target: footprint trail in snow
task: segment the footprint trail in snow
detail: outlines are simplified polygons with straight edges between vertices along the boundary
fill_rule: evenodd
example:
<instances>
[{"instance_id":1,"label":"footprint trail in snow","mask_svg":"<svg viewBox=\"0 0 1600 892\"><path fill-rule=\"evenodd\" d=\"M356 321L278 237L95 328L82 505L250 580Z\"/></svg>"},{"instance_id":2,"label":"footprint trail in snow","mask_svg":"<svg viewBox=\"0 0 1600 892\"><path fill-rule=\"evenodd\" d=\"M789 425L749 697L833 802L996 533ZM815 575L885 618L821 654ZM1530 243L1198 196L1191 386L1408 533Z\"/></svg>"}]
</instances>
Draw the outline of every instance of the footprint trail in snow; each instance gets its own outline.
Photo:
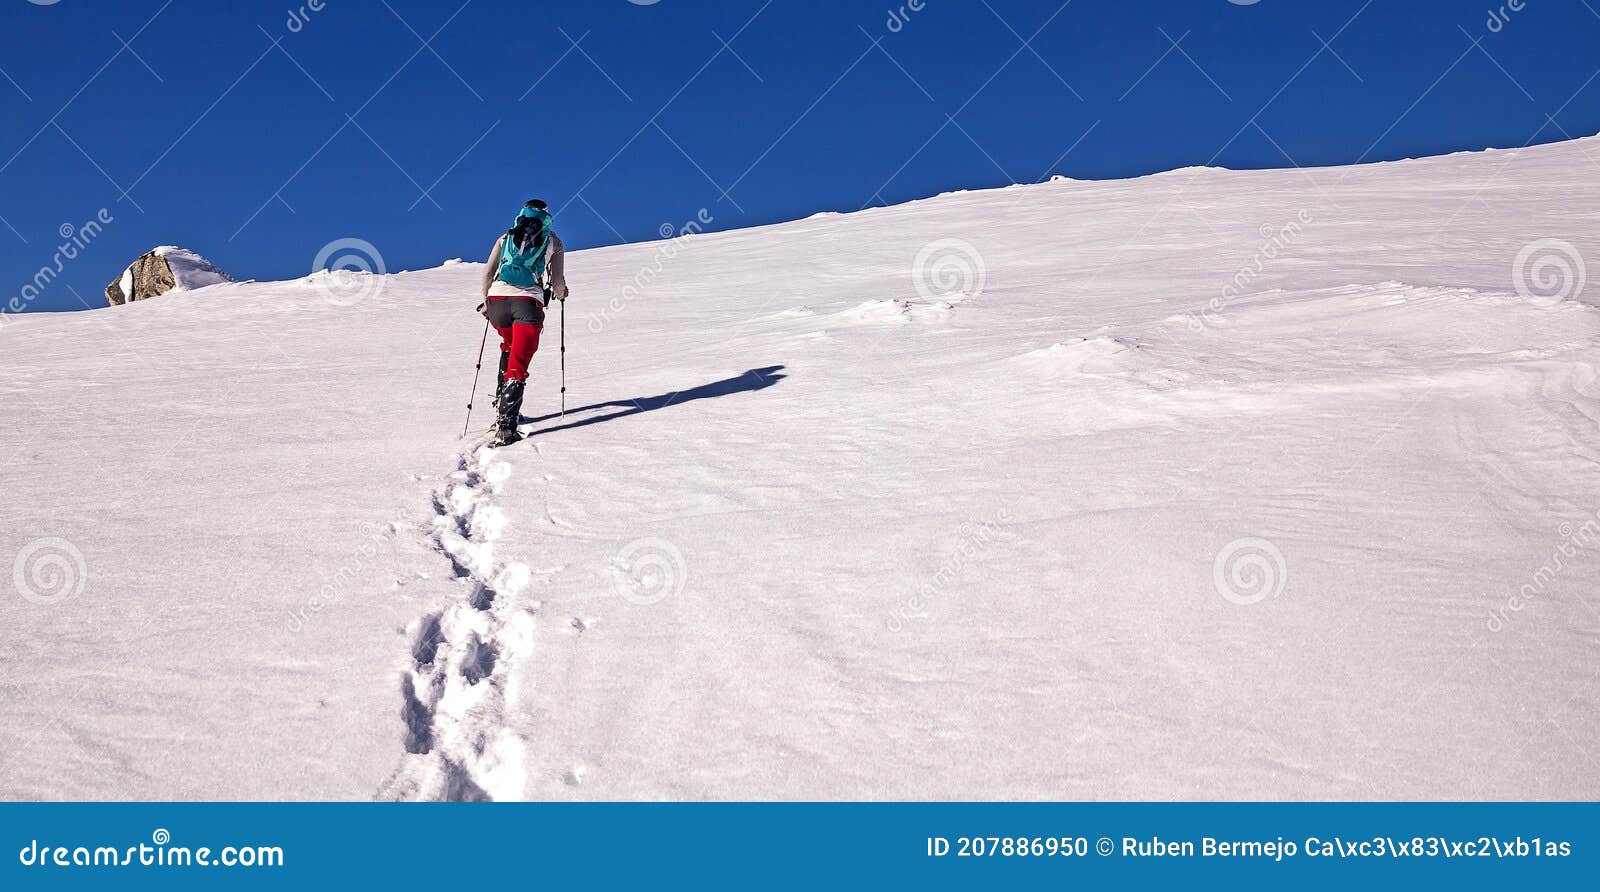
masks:
<instances>
[{"instance_id":1,"label":"footprint trail in snow","mask_svg":"<svg viewBox=\"0 0 1600 892\"><path fill-rule=\"evenodd\" d=\"M506 516L492 499L513 469L485 446L458 457L459 465L435 493L431 544L453 563L459 594L449 605L428 612L408 627L411 666L401 674L405 757L380 794L382 798L424 800L518 800L524 796L524 743L510 728L508 709L515 701L513 666L529 654L533 637L533 611L521 601L532 579L527 565L497 562L494 548L506 526Z\"/></svg>"}]
</instances>

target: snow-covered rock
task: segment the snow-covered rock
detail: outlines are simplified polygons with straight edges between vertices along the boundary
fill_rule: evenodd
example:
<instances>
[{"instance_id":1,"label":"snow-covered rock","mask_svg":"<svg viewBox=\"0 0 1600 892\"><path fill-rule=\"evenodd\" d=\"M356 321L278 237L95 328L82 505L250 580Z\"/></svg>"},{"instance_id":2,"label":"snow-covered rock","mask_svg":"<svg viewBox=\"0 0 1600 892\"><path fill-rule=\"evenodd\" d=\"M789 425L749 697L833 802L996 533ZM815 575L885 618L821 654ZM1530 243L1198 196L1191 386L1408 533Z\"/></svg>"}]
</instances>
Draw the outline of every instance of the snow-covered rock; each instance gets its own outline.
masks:
<instances>
[{"instance_id":1,"label":"snow-covered rock","mask_svg":"<svg viewBox=\"0 0 1600 892\"><path fill-rule=\"evenodd\" d=\"M225 282L233 282L233 278L197 253L177 246L160 246L136 259L118 278L106 287L105 292L109 304L113 306L146 299L173 291L187 291Z\"/></svg>"}]
</instances>

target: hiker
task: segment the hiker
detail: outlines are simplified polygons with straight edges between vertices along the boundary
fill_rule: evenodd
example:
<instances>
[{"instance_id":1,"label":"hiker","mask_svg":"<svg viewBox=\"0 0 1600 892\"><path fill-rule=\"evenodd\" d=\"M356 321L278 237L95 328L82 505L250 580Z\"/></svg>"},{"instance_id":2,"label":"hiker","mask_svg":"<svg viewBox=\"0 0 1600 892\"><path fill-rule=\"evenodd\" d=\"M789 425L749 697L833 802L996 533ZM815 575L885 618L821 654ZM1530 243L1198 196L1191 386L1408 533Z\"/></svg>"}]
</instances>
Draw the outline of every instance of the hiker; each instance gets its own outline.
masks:
<instances>
[{"instance_id":1,"label":"hiker","mask_svg":"<svg viewBox=\"0 0 1600 892\"><path fill-rule=\"evenodd\" d=\"M485 268L483 284L484 303L480 308L501 338L500 370L495 399L498 415L493 446L503 446L522 439L517 429L529 363L538 347L547 303L552 298L564 301L569 294L564 275L564 247L552 228L552 218L544 201L536 199L526 202L511 228L496 241Z\"/></svg>"}]
</instances>

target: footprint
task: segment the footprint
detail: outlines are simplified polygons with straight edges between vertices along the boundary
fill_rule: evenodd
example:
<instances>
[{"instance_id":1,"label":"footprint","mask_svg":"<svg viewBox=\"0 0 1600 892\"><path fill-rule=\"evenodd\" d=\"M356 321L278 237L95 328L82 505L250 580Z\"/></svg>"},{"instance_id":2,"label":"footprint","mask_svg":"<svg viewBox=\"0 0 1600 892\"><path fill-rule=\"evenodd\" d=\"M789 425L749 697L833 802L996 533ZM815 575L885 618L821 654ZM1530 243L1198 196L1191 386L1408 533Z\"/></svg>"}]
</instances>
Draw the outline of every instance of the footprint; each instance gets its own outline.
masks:
<instances>
[{"instance_id":1,"label":"footprint","mask_svg":"<svg viewBox=\"0 0 1600 892\"><path fill-rule=\"evenodd\" d=\"M419 622L417 630L413 635L411 647L411 654L418 670L434 664L438 648L443 641L442 632L442 611L435 611L425 615Z\"/></svg>"},{"instance_id":2,"label":"footprint","mask_svg":"<svg viewBox=\"0 0 1600 892\"><path fill-rule=\"evenodd\" d=\"M464 766L454 761L446 760L443 766L444 787L440 794L440 799L451 802L483 802L490 801L491 797L473 778L470 771Z\"/></svg>"},{"instance_id":3,"label":"footprint","mask_svg":"<svg viewBox=\"0 0 1600 892\"><path fill-rule=\"evenodd\" d=\"M507 695L504 684L478 685L528 650L533 637L532 620L516 609L494 610L497 601L519 602L533 579L525 564L496 561L495 546L509 523L504 510L493 503L496 492L512 473L513 465L495 460L489 449L457 456L458 467L442 481L432 496L433 518L429 537L434 550L449 561L453 579L464 586L450 605L423 615L409 627L409 650L415 669L402 674L401 687L405 753L409 755L387 787L402 797L465 801L521 798L524 792L522 741L502 724ZM391 587L402 587L407 580L399 576ZM466 696L463 684L475 692Z\"/></svg>"},{"instance_id":4,"label":"footprint","mask_svg":"<svg viewBox=\"0 0 1600 892\"><path fill-rule=\"evenodd\" d=\"M417 694L414 677L409 673L404 673L402 677L402 716L406 731L405 738L405 749L407 753L421 755L431 752L433 745L433 710L425 704Z\"/></svg>"},{"instance_id":5,"label":"footprint","mask_svg":"<svg viewBox=\"0 0 1600 892\"><path fill-rule=\"evenodd\" d=\"M469 684L475 685L493 673L498 657L498 651L493 643L483 641L475 632L469 638L461 666L462 674Z\"/></svg>"}]
</instances>

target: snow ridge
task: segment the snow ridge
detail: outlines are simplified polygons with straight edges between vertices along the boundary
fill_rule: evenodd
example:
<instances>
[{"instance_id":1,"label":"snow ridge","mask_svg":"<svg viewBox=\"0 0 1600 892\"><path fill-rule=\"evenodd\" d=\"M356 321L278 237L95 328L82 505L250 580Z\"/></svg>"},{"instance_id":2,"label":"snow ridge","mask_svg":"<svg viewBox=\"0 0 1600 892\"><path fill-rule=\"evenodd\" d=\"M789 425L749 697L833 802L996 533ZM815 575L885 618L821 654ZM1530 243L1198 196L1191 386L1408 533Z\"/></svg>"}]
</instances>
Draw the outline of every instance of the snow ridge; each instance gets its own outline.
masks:
<instances>
[{"instance_id":1,"label":"snow ridge","mask_svg":"<svg viewBox=\"0 0 1600 892\"><path fill-rule=\"evenodd\" d=\"M401 674L406 757L380 795L388 799L468 801L521 800L525 788L524 741L508 728L507 704L514 702L515 666L530 651L533 633L533 609L516 603L528 588L531 576L528 566L515 562L500 564L495 559L495 544L507 525L505 513L490 501L513 468L495 457L492 448L481 447L458 457L458 468L435 494L432 545L452 562L457 584L467 590L463 598L416 620L409 629L411 667Z\"/></svg>"},{"instance_id":2,"label":"snow ridge","mask_svg":"<svg viewBox=\"0 0 1600 892\"><path fill-rule=\"evenodd\" d=\"M153 252L164 259L173 275L175 282L174 291L194 290L216 284L236 281L201 255L182 247L167 245L154 248Z\"/></svg>"}]
</instances>

